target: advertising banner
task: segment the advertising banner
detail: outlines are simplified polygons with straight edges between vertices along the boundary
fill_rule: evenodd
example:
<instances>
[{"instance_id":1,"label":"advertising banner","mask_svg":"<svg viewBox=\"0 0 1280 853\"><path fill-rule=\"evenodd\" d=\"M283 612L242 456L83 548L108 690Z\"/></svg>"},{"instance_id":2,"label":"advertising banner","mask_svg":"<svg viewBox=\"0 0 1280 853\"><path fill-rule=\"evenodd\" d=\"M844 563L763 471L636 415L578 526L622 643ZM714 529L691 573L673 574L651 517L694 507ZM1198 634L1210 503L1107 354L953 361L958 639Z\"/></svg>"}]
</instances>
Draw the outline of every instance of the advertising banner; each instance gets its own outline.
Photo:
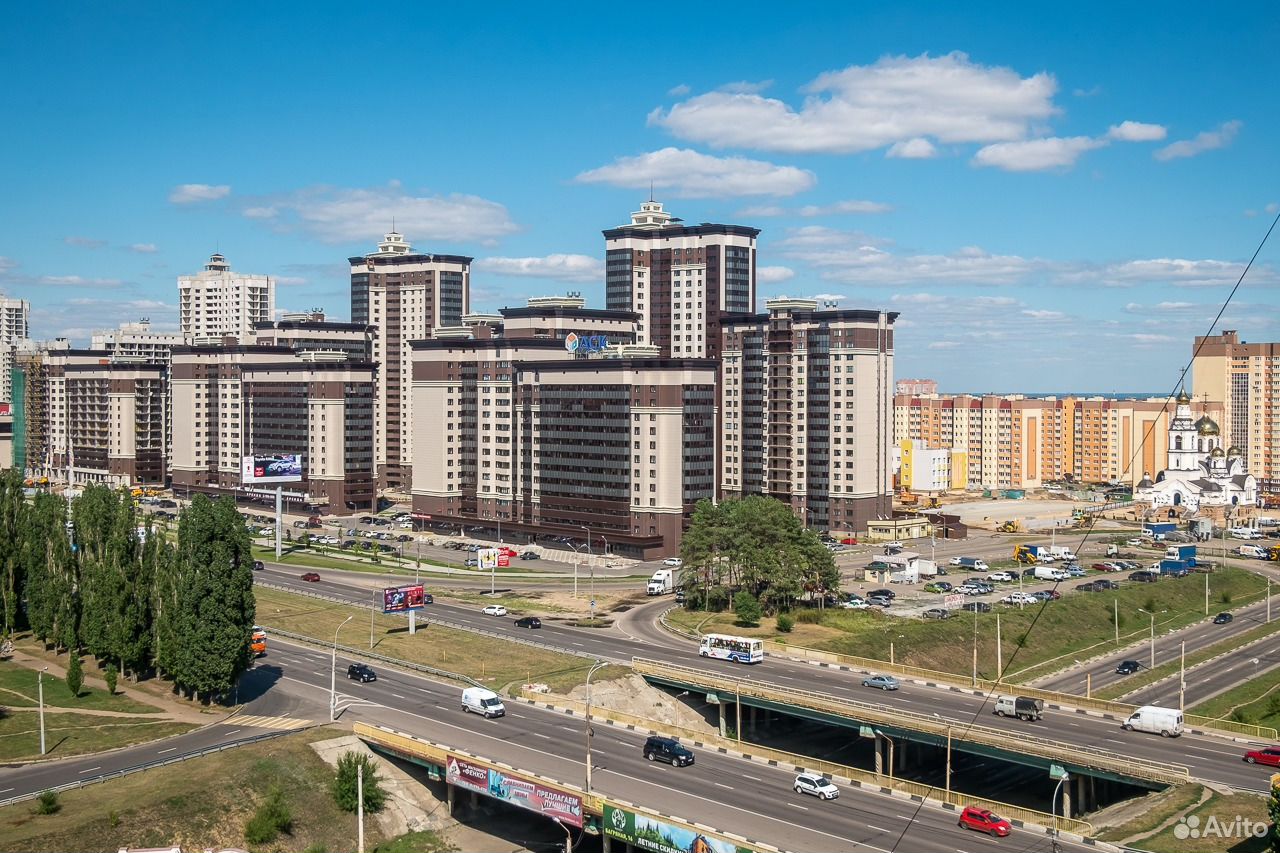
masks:
<instances>
[{"instance_id":1,"label":"advertising banner","mask_svg":"<svg viewBox=\"0 0 1280 853\"><path fill-rule=\"evenodd\" d=\"M420 585L384 588L384 614L424 609L424 587Z\"/></svg>"},{"instance_id":2,"label":"advertising banner","mask_svg":"<svg viewBox=\"0 0 1280 853\"><path fill-rule=\"evenodd\" d=\"M582 801L578 795L550 788L531 780L526 780L495 769L491 769L448 753L446 759L446 781L450 784L476 791L576 827L583 827Z\"/></svg>"},{"instance_id":3,"label":"advertising banner","mask_svg":"<svg viewBox=\"0 0 1280 853\"><path fill-rule=\"evenodd\" d=\"M660 853L750 853L746 848L741 848L730 842L705 836L693 829L674 825L661 820L608 805L604 805L604 831L608 836L624 841L638 849Z\"/></svg>"},{"instance_id":4,"label":"advertising banner","mask_svg":"<svg viewBox=\"0 0 1280 853\"><path fill-rule=\"evenodd\" d=\"M944 607L949 610L954 610L962 608L965 602L966 597L962 594L949 594L944 597Z\"/></svg>"},{"instance_id":5,"label":"advertising banner","mask_svg":"<svg viewBox=\"0 0 1280 853\"><path fill-rule=\"evenodd\" d=\"M277 454L275 455L258 455L242 457L242 484L271 484L302 481L302 456L295 454Z\"/></svg>"},{"instance_id":6,"label":"advertising banner","mask_svg":"<svg viewBox=\"0 0 1280 853\"><path fill-rule=\"evenodd\" d=\"M499 553L497 549L489 548L485 548L477 552L478 568L486 570L490 570L499 566Z\"/></svg>"}]
</instances>

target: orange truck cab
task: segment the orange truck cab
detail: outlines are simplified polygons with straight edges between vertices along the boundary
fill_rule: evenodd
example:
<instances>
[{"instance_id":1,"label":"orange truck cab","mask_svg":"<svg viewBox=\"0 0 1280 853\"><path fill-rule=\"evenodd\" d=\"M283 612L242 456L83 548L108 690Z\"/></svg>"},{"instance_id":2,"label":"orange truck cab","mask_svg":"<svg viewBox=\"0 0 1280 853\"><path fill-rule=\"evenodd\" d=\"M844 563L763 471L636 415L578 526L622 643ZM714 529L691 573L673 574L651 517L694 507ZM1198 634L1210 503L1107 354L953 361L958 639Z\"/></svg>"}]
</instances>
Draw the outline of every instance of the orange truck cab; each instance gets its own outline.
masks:
<instances>
[{"instance_id":1,"label":"orange truck cab","mask_svg":"<svg viewBox=\"0 0 1280 853\"><path fill-rule=\"evenodd\" d=\"M252 630L250 647L254 657L259 657L266 656L267 652L267 636L265 630L256 626Z\"/></svg>"}]
</instances>

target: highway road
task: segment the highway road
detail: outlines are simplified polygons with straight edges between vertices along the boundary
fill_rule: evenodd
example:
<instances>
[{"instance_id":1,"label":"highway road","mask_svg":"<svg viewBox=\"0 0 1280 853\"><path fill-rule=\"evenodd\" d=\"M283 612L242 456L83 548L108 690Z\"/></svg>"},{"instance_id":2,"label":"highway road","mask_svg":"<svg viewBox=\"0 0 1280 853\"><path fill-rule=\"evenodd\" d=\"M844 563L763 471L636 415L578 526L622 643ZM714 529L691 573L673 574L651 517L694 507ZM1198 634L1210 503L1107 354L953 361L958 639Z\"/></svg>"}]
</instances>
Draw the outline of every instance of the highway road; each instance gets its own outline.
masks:
<instances>
[{"instance_id":1,"label":"highway road","mask_svg":"<svg viewBox=\"0 0 1280 853\"><path fill-rule=\"evenodd\" d=\"M667 600L628 611L611 630L577 629L547 621L535 639L573 652L590 654L606 660L627 662L633 657L644 657L676 664L706 668L722 674L784 687L824 692L836 697L876 703L939 716L960 725L969 724L1017 726L1024 734L1029 727L1048 739L1069 742L1143 759L1187 765L1194 778L1243 789L1262 790L1268 786L1268 773L1241 762L1246 746L1220 737L1187 734L1176 740L1121 729L1119 721L1091 715L1049 710L1042 722L1029 724L993 717L991 699L965 691L904 682L901 690L888 694L861 687L862 674L771 657L758 666L748 667L698 658L694 643L670 635L655 624L656 613L671 602ZM477 605L451 605L437 602L425 611L428 620L435 614L448 621L529 637L529 631L513 627L513 619L484 616ZM367 595L353 589L334 572L327 573L320 584L300 582L290 566L286 574L272 568L260 574L278 584L313 590L354 601L367 601Z\"/></svg>"},{"instance_id":2,"label":"highway road","mask_svg":"<svg viewBox=\"0 0 1280 853\"><path fill-rule=\"evenodd\" d=\"M1239 649L1221 658L1187 670L1186 676L1185 707L1190 708L1280 666L1280 638L1270 636ZM1179 678L1177 673L1170 677L1143 688L1131 692L1121 697L1122 701L1138 705L1157 705L1177 708L1179 700Z\"/></svg>"}]
</instances>

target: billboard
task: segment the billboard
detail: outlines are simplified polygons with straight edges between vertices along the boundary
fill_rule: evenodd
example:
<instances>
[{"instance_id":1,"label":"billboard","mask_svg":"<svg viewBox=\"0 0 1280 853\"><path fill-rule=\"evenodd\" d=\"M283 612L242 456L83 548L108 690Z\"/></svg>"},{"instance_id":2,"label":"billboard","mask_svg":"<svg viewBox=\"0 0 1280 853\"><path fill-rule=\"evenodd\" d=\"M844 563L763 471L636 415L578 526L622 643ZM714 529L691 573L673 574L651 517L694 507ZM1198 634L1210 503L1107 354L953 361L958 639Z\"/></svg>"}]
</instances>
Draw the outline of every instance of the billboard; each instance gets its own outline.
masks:
<instances>
[{"instance_id":1,"label":"billboard","mask_svg":"<svg viewBox=\"0 0 1280 853\"><path fill-rule=\"evenodd\" d=\"M399 587L384 588L384 614L424 609L424 587L420 585L411 585Z\"/></svg>"},{"instance_id":2,"label":"billboard","mask_svg":"<svg viewBox=\"0 0 1280 853\"><path fill-rule=\"evenodd\" d=\"M484 766L451 754L446 754L446 781L450 784L485 794L508 803L576 827L583 827L583 813L581 796L555 789Z\"/></svg>"},{"instance_id":3,"label":"billboard","mask_svg":"<svg viewBox=\"0 0 1280 853\"><path fill-rule=\"evenodd\" d=\"M302 456L295 454L277 454L273 455L258 455L242 457L242 484L271 484L301 481L303 477Z\"/></svg>"},{"instance_id":4,"label":"billboard","mask_svg":"<svg viewBox=\"0 0 1280 853\"><path fill-rule=\"evenodd\" d=\"M606 835L626 842L637 849L657 853L687 853L692 850L698 853L750 853L746 848L739 848L736 844L717 838L710 838L690 827L679 826L650 816L633 812L605 804L604 809L604 831Z\"/></svg>"},{"instance_id":5,"label":"billboard","mask_svg":"<svg viewBox=\"0 0 1280 853\"><path fill-rule=\"evenodd\" d=\"M497 568L499 564L499 553L497 549L491 548L485 548L477 552L478 568L486 570L491 570Z\"/></svg>"},{"instance_id":6,"label":"billboard","mask_svg":"<svg viewBox=\"0 0 1280 853\"><path fill-rule=\"evenodd\" d=\"M609 347L609 341L606 335L580 335L571 331L565 338L564 342L565 348L569 353L577 354L600 353Z\"/></svg>"}]
</instances>

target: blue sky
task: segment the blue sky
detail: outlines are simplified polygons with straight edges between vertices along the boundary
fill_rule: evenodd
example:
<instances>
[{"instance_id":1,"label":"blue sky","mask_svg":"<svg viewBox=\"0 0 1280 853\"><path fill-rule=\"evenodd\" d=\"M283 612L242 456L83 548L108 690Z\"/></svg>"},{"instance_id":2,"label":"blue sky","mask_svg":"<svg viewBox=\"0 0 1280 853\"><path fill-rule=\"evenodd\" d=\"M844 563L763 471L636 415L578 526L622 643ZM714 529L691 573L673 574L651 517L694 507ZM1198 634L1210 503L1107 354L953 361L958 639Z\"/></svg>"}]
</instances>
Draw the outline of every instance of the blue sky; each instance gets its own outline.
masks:
<instances>
[{"instance_id":1,"label":"blue sky","mask_svg":"<svg viewBox=\"0 0 1280 853\"><path fill-rule=\"evenodd\" d=\"M171 10L156 3L12 7L3 44L4 204L0 206L0 290L33 302L33 335L86 342L92 330L148 315L157 327L176 327L176 276L198 270L215 247L239 270L278 276L277 306L349 316L345 258L371 250L392 219L418 249L475 256L472 308L490 310L573 289L602 305L602 229L623 223L649 191L683 219L759 226L760 295L837 297L843 306L900 311L896 373L936 378L947 391L1156 391L1168 388L1277 212L1280 196L1276 95L1280 18L1268 4L1061 4L1047 10L1020 4L816 4L784 15L777 3L660 7L490 4L480 17L465 5L204 4ZM1280 244L1271 242L1222 320L1248 340L1280 340Z\"/></svg>"}]
</instances>

